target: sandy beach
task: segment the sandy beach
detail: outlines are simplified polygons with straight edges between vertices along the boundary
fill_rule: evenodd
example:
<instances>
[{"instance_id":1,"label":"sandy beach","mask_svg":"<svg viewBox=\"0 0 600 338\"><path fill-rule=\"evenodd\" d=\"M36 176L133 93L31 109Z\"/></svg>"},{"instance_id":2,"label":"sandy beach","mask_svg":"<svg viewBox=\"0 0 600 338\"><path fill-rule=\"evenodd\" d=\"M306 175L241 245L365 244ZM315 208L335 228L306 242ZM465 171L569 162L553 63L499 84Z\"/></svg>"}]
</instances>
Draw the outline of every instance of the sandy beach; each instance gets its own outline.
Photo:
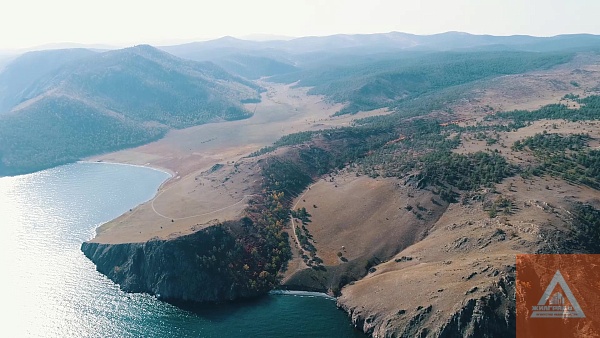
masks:
<instances>
[{"instance_id":1,"label":"sandy beach","mask_svg":"<svg viewBox=\"0 0 600 338\"><path fill-rule=\"evenodd\" d=\"M294 88L290 85L260 83L267 89L260 103L246 105L246 109L255 113L251 118L238 121L214 123L169 132L163 139L143 146L87 158L91 162L106 162L145 166L168 172L173 176L160 187L155 198L133 209L116 219L101 226L93 241L103 243L144 242L155 238L165 239L180 236L223 221L235 219L241 215L252 195L258 192L261 183L260 170L256 158L246 158L249 154L271 144L282 136L292 133L310 130L317 130L350 125L355 119L389 113L383 109L351 115L330 117L344 105L327 103L322 96L307 95L308 88Z\"/></svg>"}]
</instances>

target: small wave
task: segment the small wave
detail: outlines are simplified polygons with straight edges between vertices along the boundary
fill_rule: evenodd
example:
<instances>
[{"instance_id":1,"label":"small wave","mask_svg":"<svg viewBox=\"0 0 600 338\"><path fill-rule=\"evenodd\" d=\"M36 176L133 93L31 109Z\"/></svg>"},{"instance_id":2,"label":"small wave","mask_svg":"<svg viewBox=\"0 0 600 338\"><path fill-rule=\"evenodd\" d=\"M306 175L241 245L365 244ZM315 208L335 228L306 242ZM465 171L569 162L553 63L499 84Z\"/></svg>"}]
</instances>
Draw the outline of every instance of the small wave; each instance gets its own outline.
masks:
<instances>
[{"instance_id":1,"label":"small wave","mask_svg":"<svg viewBox=\"0 0 600 338\"><path fill-rule=\"evenodd\" d=\"M287 290L273 290L269 292L269 294L274 295L289 295L293 296L310 297L318 297L330 299L335 300L336 298L320 292L303 291Z\"/></svg>"}]
</instances>

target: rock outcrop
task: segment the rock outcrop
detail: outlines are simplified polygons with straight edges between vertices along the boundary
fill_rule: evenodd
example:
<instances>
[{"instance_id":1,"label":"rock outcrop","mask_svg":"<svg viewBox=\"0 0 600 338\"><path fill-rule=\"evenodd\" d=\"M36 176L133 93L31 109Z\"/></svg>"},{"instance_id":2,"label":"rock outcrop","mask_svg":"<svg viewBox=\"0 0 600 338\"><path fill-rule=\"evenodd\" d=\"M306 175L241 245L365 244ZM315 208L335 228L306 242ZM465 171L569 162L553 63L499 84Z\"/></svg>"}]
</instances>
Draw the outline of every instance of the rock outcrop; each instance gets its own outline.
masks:
<instances>
[{"instance_id":1,"label":"rock outcrop","mask_svg":"<svg viewBox=\"0 0 600 338\"><path fill-rule=\"evenodd\" d=\"M413 309L403 309L391 311L384 309L369 309L364 306L349 305L343 298L338 303L339 307L348 312L354 326L373 337L459 337L507 337L514 336L516 325L514 297L514 281L511 276L499 278L498 282L486 289L484 293L468 294L464 300L455 299L456 303L451 311L437 305L435 301L426 306L418 306Z\"/></svg>"},{"instance_id":2,"label":"rock outcrop","mask_svg":"<svg viewBox=\"0 0 600 338\"><path fill-rule=\"evenodd\" d=\"M88 258L96 264L97 270L119 285L122 290L129 292L142 292L156 295L165 300L177 302L217 302L252 297L268 292L269 287L250 283L244 268L232 269L233 264L243 264L242 252L236 249L236 239L227 231L218 226L213 226L188 235L168 240L153 240L142 243L106 244L91 242L83 243L81 249Z\"/></svg>"}]
</instances>

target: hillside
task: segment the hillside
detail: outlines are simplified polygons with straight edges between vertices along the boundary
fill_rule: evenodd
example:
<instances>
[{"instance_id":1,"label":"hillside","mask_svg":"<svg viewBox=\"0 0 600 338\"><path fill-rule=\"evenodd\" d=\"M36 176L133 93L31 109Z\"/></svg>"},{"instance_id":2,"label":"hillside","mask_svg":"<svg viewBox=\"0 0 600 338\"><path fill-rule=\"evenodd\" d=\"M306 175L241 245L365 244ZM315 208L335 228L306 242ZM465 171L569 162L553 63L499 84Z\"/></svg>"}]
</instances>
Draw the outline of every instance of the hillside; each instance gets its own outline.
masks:
<instances>
[{"instance_id":1,"label":"hillside","mask_svg":"<svg viewBox=\"0 0 600 338\"><path fill-rule=\"evenodd\" d=\"M219 58L212 60L217 64L229 72L246 78L254 80L263 77L267 77L295 72L298 68L286 60L280 60L271 57L257 56L240 54L236 54L223 58Z\"/></svg>"},{"instance_id":2,"label":"hillside","mask_svg":"<svg viewBox=\"0 0 600 338\"><path fill-rule=\"evenodd\" d=\"M295 83L299 86L312 86L310 93L325 95L335 102L348 104L340 113L350 113L384 107L403 108L413 100L425 97L429 93L452 89L476 81L504 75L515 74L541 69L547 69L553 66L567 62L573 57L573 53L549 53L509 52L439 52L435 53L419 52L406 53L398 56L384 55L377 61L368 60L357 64L317 65L298 72L272 77L272 81L288 83ZM461 96L457 93L453 96Z\"/></svg>"},{"instance_id":3,"label":"hillside","mask_svg":"<svg viewBox=\"0 0 600 338\"><path fill-rule=\"evenodd\" d=\"M597 51L600 47L600 37L596 35L582 34L559 35L551 37L539 37L523 35L505 36L479 35L460 32L451 32L429 35L418 35L400 32L391 32L372 34L341 34L326 36L313 36L282 40L260 41L252 41L226 37L209 41L195 42L178 45L159 47L173 54L185 58L206 60L212 57L240 53L246 53L266 55L290 55L301 56L325 51L329 53L338 54L342 53L358 55L391 52L397 53L403 51L455 51L466 50L479 51L490 50L546 52L569 50L574 51Z\"/></svg>"},{"instance_id":4,"label":"hillside","mask_svg":"<svg viewBox=\"0 0 600 338\"><path fill-rule=\"evenodd\" d=\"M213 61L233 73L251 79L266 77L271 81L312 88L310 94L324 95L333 102L346 104L342 114L387 107L413 111L425 103L437 109L463 97L465 92L476 82L494 77L545 69L567 62L578 52L600 52L600 37L586 34L561 35L552 37L476 35L458 32L452 32L430 35L417 35L398 32L377 34L338 35L269 41L250 41L226 37L217 40L159 47L164 50L184 58ZM432 100L429 94L436 93L445 90L445 97Z\"/></svg>"},{"instance_id":5,"label":"hillside","mask_svg":"<svg viewBox=\"0 0 600 338\"><path fill-rule=\"evenodd\" d=\"M151 165L176 171L178 176L161 187L156 198L100 227L96 237L81 247L100 270L127 290L165 294L173 300L216 301L258 295L279 284L283 288L319 291L338 297L338 306L348 312L354 325L372 336L494 337L515 335L515 255L519 253L598 253L599 177L598 169L600 73L598 53L566 51L538 52L511 50L414 51L363 53L361 37L338 37L330 52L314 44L315 51L295 56L294 71L261 80L261 102L253 104L253 118L215 126L199 126L174 132L157 142L93 159ZM181 267L167 263L175 250L182 265L194 264L193 282L178 277L172 285L163 282ZM219 239L206 237L206 246L193 246L194 238L223 230L228 242L241 246L223 246ZM220 51L238 43L233 38L208 43ZM508 37L525 43L555 41L528 37ZM443 40L462 39L459 33L435 37ZM221 277L209 280L205 277L216 268ZM199 284L201 293L188 293L189 286ZM257 47L250 41L237 46L247 50ZM356 45L346 49L336 47L351 43L355 39ZM282 53L294 56L290 49L273 52ZM248 54L257 55L267 51L258 49ZM383 109L345 114L379 107ZM573 43L578 37L564 37Z\"/></svg>"},{"instance_id":6,"label":"hillside","mask_svg":"<svg viewBox=\"0 0 600 338\"><path fill-rule=\"evenodd\" d=\"M331 169L290 204L296 209L291 215L296 218L288 232L295 235L294 258L285 274L284 285L293 288L302 287L339 294L338 305L349 313L355 325L374 337L453 336L478 337L515 336L515 255L521 253L599 253L596 243L599 233L595 216L600 208L599 200L597 162L600 133L597 87L600 71L594 61L584 65L578 61L552 70L513 76L489 82L470 93L468 100L462 100L442 111L430 111L426 117L405 119L402 112L382 117L370 118L347 130L289 136L285 144L295 149L313 149L313 163L329 163ZM556 103L536 109L495 112L494 106L511 103L512 107L539 99L547 90L543 84L554 91ZM335 159L341 154L348 165L338 172Z\"/></svg>"},{"instance_id":7,"label":"hillside","mask_svg":"<svg viewBox=\"0 0 600 338\"><path fill-rule=\"evenodd\" d=\"M13 102L9 112L0 115L0 175L28 172L71 161L91 155L138 145L155 140L173 128L183 128L206 123L243 119L251 115L241 105L241 101L258 98L259 86L228 73L213 63L201 63L180 59L149 46L138 46L125 49L72 58L61 63L53 63L56 51L35 55L38 60L47 54L47 67L25 75L21 64L26 64L31 56L27 54L13 61L5 70L0 78L9 79L23 73L22 87L10 85L11 92L4 92L5 103Z\"/></svg>"},{"instance_id":8,"label":"hillside","mask_svg":"<svg viewBox=\"0 0 600 338\"><path fill-rule=\"evenodd\" d=\"M25 53L6 65L3 70L0 66L0 114L8 111L17 104L31 97L30 91L35 90L34 84L43 77L50 74L67 63L93 55L96 53L87 49L66 49L62 50L55 50L41 51Z\"/></svg>"},{"instance_id":9,"label":"hillside","mask_svg":"<svg viewBox=\"0 0 600 338\"><path fill-rule=\"evenodd\" d=\"M343 81L349 77L355 78L360 75L360 70L380 72L405 70L405 66L398 64L412 58L412 64L417 63L423 58L432 59L429 54L444 52L468 53L479 52L497 53L514 52L514 57L520 52L528 52L521 55L528 59L534 54L545 53L558 53L591 52L600 51L600 36L585 34L560 35L552 37L479 35L457 32L452 32L430 35L417 35L399 32L390 33L319 36L304 37L286 40L252 41L226 37L214 40L158 47L172 54L190 60L215 62L234 74L252 79L264 76L284 75L276 81L294 82L303 79L303 85L313 86L317 85L333 87L327 80L331 81L331 77L343 83L336 83L337 87L349 85ZM510 74L526 71L525 69L514 69L504 74ZM356 65L360 69L347 69L343 67ZM322 89L314 93L326 93ZM504 69L497 69L501 74Z\"/></svg>"},{"instance_id":10,"label":"hillside","mask_svg":"<svg viewBox=\"0 0 600 338\"><path fill-rule=\"evenodd\" d=\"M395 32L381 34L338 35L319 37L306 37L283 41L248 41L227 37L210 41L160 47L181 57L197 60L212 60L233 73L251 79L266 77L271 81L311 88L310 94L323 95L333 102L347 105L339 114L352 113L386 107L411 111L420 110L419 106L427 104L437 109L464 97L464 93L477 82L495 77L546 69L569 61L578 52L595 52L600 50L600 37L592 35L563 35L545 38L528 36L499 36L477 35L455 32L424 36ZM439 96L432 100L432 92ZM438 94L445 90L444 98Z\"/></svg>"}]
</instances>

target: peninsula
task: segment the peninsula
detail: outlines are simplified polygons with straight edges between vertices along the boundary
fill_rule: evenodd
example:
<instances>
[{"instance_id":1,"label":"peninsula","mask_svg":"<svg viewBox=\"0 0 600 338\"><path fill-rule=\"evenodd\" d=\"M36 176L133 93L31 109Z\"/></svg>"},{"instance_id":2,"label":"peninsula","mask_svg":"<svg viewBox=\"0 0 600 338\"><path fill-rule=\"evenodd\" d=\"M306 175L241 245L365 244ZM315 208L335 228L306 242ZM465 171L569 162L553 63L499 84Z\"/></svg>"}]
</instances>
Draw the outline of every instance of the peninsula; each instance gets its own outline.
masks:
<instances>
[{"instance_id":1,"label":"peninsula","mask_svg":"<svg viewBox=\"0 0 600 338\"><path fill-rule=\"evenodd\" d=\"M0 86L20 78L18 90L1 92L0 137L0 174L10 175L77 160L125 163L159 168L173 174L152 199L98 228L95 237L80 247L97 268L126 291L150 293L168 302L223 302L260 296L274 289L317 291L336 297L338 306L347 312L357 328L374 337L453 336L478 337L513 336L515 331L515 256L520 253L597 253L599 249L600 175L600 36L572 35L548 38L480 36L454 32L425 36L394 32L383 34L299 38L286 41L249 42L232 38L157 48L145 45L114 51L71 50L38 52L17 58L0 73ZM24 76L28 64L46 65Z\"/></svg>"}]
</instances>

